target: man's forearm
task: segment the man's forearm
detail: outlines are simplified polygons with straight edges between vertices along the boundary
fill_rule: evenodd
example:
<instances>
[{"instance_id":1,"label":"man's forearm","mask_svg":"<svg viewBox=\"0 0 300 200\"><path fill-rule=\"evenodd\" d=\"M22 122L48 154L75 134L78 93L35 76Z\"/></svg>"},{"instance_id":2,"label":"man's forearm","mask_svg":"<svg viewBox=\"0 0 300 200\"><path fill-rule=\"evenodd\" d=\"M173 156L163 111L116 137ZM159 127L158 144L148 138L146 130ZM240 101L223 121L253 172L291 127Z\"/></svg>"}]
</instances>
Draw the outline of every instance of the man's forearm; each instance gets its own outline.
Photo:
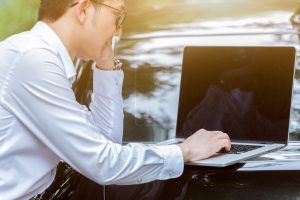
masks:
<instances>
[{"instance_id":1,"label":"man's forearm","mask_svg":"<svg viewBox=\"0 0 300 200\"><path fill-rule=\"evenodd\" d=\"M189 161L190 150L187 145L186 145L182 143L177 145L180 147L180 148L182 152L184 161L185 162Z\"/></svg>"},{"instance_id":2,"label":"man's forearm","mask_svg":"<svg viewBox=\"0 0 300 200\"><path fill-rule=\"evenodd\" d=\"M123 80L124 76L122 71L105 71L99 70L94 68L94 91L92 97L92 101L90 107L95 125L101 130L101 133L105 135L109 138L114 142L118 143L122 143L123 131L123 111L122 88Z\"/></svg>"}]
</instances>

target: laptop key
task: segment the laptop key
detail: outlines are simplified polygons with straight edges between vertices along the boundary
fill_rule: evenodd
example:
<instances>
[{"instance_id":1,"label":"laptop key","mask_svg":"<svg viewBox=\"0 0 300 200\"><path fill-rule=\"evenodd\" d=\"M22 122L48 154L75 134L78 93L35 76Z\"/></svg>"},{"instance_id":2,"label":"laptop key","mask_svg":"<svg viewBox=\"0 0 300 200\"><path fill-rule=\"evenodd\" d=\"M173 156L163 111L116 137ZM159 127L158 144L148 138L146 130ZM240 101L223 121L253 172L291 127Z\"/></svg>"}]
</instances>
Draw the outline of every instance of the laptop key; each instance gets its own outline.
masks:
<instances>
[{"instance_id":1,"label":"laptop key","mask_svg":"<svg viewBox=\"0 0 300 200\"><path fill-rule=\"evenodd\" d=\"M237 154L244 153L249 151L254 150L263 146L249 145L243 145L237 144L233 144L231 145L231 149L230 151L226 151L225 148L223 148L217 153L222 153Z\"/></svg>"}]
</instances>

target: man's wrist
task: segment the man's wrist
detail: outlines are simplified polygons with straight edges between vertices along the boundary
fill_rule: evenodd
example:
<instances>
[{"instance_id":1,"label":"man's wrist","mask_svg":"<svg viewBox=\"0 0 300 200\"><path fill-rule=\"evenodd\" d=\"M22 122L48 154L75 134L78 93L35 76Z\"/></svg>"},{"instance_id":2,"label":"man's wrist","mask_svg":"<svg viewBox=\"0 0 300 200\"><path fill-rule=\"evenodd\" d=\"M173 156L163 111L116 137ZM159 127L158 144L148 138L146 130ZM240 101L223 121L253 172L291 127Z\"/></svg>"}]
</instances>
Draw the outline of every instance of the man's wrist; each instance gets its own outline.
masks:
<instances>
[{"instance_id":1,"label":"man's wrist","mask_svg":"<svg viewBox=\"0 0 300 200\"><path fill-rule=\"evenodd\" d=\"M181 143L177 145L180 147L180 148L182 152L183 156L184 162L188 162L189 160L190 151L188 147L183 143Z\"/></svg>"},{"instance_id":2,"label":"man's wrist","mask_svg":"<svg viewBox=\"0 0 300 200\"><path fill-rule=\"evenodd\" d=\"M96 64L95 63L95 67L98 69L105 71L111 71L114 67L115 66L106 67L108 66L100 65L100 66Z\"/></svg>"},{"instance_id":3,"label":"man's wrist","mask_svg":"<svg viewBox=\"0 0 300 200\"><path fill-rule=\"evenodd\" d=\"M96 67L97 68L101 70L108 71L117 71L122 69L122 67L123 63L119 62L121 61L115 58L113 60L113 64L104 65L96 63L95 65Z\"/></svg>"}]
</instances>

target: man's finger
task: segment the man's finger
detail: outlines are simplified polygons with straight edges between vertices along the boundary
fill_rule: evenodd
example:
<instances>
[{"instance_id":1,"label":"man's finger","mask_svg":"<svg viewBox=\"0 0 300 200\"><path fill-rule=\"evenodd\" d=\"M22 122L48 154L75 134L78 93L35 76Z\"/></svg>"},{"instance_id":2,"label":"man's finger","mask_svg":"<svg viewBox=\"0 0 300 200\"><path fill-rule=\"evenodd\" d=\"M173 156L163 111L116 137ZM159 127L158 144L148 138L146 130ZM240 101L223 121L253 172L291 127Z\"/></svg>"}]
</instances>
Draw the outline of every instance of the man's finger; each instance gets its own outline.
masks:
<instances>
[{"instance_id":1,"label":"man's finger","mask_svg":"<svg viewBox=\"0 0 300 200\"><path fill-rule=\"evenodd\" d=\"M230 140L230 139L228 135L228 134L221 132L216 132L215 137L219 139L226 139Z\"/></svg>"},{"instance_id":2,"label":"man's finger","mask_svg":"<svg viewBox=\"0 0 300 200\"><path fill-rule=\"evenodd\" d=\"M230 151L231 147L231 145L230 140L226 139L222 139L218 141L218 145L219 144L221 148L225 148L226 151Z\"/></svg>"}]
</instances>

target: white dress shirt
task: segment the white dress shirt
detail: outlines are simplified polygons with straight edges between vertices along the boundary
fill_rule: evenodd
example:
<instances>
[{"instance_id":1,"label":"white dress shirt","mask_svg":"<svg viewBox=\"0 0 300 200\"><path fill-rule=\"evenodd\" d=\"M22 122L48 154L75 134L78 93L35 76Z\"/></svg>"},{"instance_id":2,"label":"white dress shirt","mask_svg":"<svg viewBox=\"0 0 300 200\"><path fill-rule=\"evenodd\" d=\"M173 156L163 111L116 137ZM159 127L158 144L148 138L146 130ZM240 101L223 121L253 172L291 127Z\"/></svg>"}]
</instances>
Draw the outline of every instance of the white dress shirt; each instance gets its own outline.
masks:
<instances>
[{"instance_id":1,"label":"white dress shirt","mask_svg":"<svg viewBox=\"0 0 300 200\"><path fill-rule=\"evenodd\" d=\"M123 71L102 71L97 68L93 69L93 93L89 111L85 106L81 105L76 101L72 86L76 73L72 60L62 42L52 29L43 22L38 22L31 31L26 32L15 35L0 43L0 200L19 199L27 199L45 190L52 182L55 176L56 168L59 161L63 160L69 164L76 170L99 184L134 184L143 183L159 179L166 179L178 177L182 174L184 164L181 150L177 145L161 146L146 146L142 144L133 143L125 146L121 146L123 129L123 109L121 93L123 80Z\"/></svg>"}]
</instances>

